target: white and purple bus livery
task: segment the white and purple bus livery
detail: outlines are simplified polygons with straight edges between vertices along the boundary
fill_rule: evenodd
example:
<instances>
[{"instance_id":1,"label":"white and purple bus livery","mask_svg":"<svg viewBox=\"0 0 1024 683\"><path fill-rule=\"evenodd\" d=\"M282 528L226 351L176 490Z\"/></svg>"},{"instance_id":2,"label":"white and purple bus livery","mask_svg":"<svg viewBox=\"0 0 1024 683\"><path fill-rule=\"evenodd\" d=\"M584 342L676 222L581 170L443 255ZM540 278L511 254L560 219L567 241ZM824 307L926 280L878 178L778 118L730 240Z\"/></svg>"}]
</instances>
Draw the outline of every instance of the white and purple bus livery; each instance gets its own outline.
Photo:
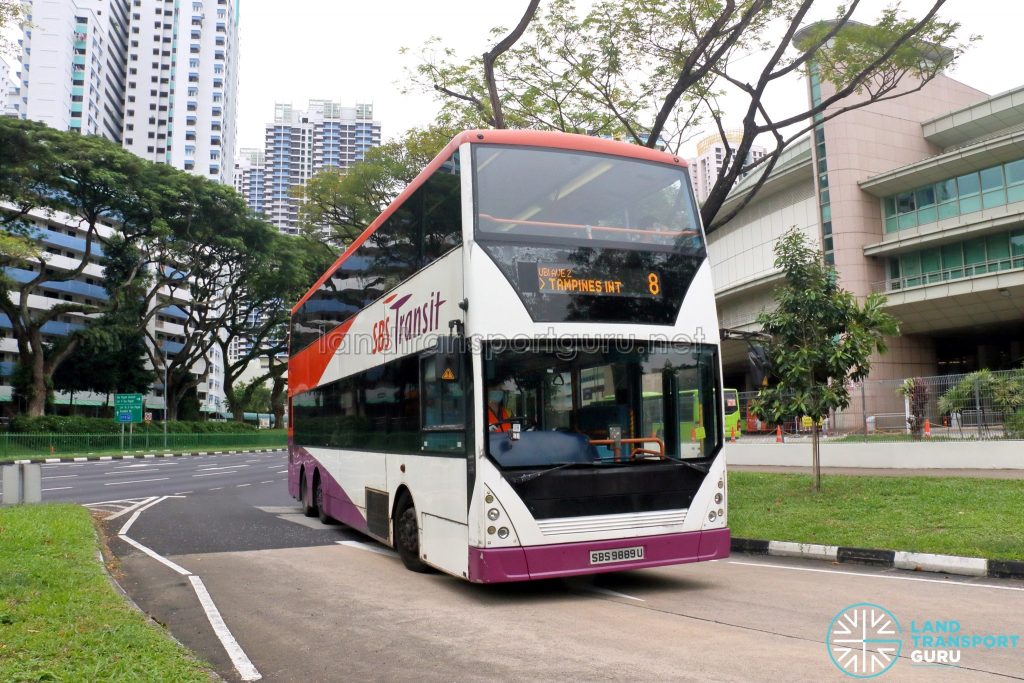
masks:
<instances>
[{"instance_id":1,"label":"white and purple bus livery","mask_svg":"<svg viewBox=\"0 0 1024 683\"><path fill-rule=\"evenodd\" d=\"M503 582L559 577L717 559L729 555L718 330L707 251L684 162L667 153L594 137L524 131L469 131L460 134L356 240L292 310L289 370L289 490L308 514L336 520L395 548L406 566L414 570L437 569L474 582Z\"/></svg>"}]
</instances>

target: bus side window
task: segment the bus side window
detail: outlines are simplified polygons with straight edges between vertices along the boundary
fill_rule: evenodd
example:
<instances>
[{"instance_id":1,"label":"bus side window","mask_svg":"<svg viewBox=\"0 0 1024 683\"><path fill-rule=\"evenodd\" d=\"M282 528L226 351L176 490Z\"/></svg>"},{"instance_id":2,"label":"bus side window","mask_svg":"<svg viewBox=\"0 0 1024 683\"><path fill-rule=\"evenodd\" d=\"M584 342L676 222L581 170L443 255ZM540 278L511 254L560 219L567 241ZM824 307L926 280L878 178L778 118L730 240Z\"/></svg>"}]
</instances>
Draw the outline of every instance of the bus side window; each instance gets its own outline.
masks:
<instances>
[{"instance_id":1,"label":"bus side window","mask_svg":"<svg viewBox=\"0 0 1024 683\"><path fill-rule=\"evenodd\" d=\"M429 354L421 358L421 420L422 452L463 452L465 448L465 394L463 382L443 379L448 368L441 367L441 355Z\"/></svg>"}]
</instances>

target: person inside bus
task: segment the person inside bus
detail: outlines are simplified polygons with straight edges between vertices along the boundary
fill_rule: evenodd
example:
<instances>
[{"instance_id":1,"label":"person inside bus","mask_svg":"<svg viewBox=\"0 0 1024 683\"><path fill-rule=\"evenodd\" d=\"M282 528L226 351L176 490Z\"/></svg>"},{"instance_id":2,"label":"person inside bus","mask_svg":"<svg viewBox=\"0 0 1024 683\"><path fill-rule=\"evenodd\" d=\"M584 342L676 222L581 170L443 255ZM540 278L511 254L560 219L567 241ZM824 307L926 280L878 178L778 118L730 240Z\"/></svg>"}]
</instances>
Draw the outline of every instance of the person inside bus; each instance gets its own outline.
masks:
<instances>
[{"instance_id":1,"label":"person inside bus","mask_svg":"<svg viewBox=\"0 0 1024 683\"><path fill-rule=\"evenodd\" d=\"M511 431L510 415L505 407L505 392L501 384L495 384L488 387L487 392L487 408L488 430L494 432L506 432Z\"/></svg>"}]
</instances>

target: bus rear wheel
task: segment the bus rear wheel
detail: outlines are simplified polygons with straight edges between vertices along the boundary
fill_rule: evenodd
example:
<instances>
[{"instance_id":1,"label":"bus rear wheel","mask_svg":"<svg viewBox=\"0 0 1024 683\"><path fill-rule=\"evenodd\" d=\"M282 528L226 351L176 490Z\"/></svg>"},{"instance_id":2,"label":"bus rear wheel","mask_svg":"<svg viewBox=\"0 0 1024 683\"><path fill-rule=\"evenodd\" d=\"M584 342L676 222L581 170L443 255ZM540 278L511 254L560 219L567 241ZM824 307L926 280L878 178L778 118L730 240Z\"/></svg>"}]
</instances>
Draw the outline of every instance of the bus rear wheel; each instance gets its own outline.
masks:
<instances>
[{"instance_id":1,"label":"bus rear wheel","mask_svg":"<svg viewBox=\"0 0 1024 683\"><path fill-rule=\"evenodd\" d=\"M299 493L303 514L307 517L312 517L318 514L312 491L310 487L306 485L306 476L304 470L300 476L299 485Z\"/></svg>"},{"instance_id":2,"label":"bus rear wheel","mask_svg":"<svg viewBox=\"0 0 1024 683\"><path fill-rule=\"evenodd\" d=\"M395 547L405 567L411 571L420 572L427 572L431 569L419 559L419 533L416 509L410 496L405 492L398 502L393 522L393 534Z\"/></svg>"}]
</instances>

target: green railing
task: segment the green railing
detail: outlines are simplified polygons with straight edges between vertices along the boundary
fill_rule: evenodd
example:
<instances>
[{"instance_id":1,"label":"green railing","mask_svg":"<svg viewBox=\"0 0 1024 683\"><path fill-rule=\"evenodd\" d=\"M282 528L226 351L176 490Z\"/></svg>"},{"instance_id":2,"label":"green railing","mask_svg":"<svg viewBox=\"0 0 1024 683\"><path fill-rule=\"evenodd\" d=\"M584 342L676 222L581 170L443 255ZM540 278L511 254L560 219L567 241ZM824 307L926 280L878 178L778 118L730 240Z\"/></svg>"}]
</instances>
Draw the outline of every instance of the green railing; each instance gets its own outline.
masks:
<instances>
[{"instance_id":1,"label":"green railing","mask_svg":"<svg viewBox=\"0 0 1024 683\"><path fill-rule=\"evenodd\" d=\"M143 432L132 434L48 434L0 433L0 460L10 460L22 458L59 457L132 453L187 452L256 448L284 448L286 444L286 434L280 430L237 433L175 433Z\"/></svg>"}]
</instances>

